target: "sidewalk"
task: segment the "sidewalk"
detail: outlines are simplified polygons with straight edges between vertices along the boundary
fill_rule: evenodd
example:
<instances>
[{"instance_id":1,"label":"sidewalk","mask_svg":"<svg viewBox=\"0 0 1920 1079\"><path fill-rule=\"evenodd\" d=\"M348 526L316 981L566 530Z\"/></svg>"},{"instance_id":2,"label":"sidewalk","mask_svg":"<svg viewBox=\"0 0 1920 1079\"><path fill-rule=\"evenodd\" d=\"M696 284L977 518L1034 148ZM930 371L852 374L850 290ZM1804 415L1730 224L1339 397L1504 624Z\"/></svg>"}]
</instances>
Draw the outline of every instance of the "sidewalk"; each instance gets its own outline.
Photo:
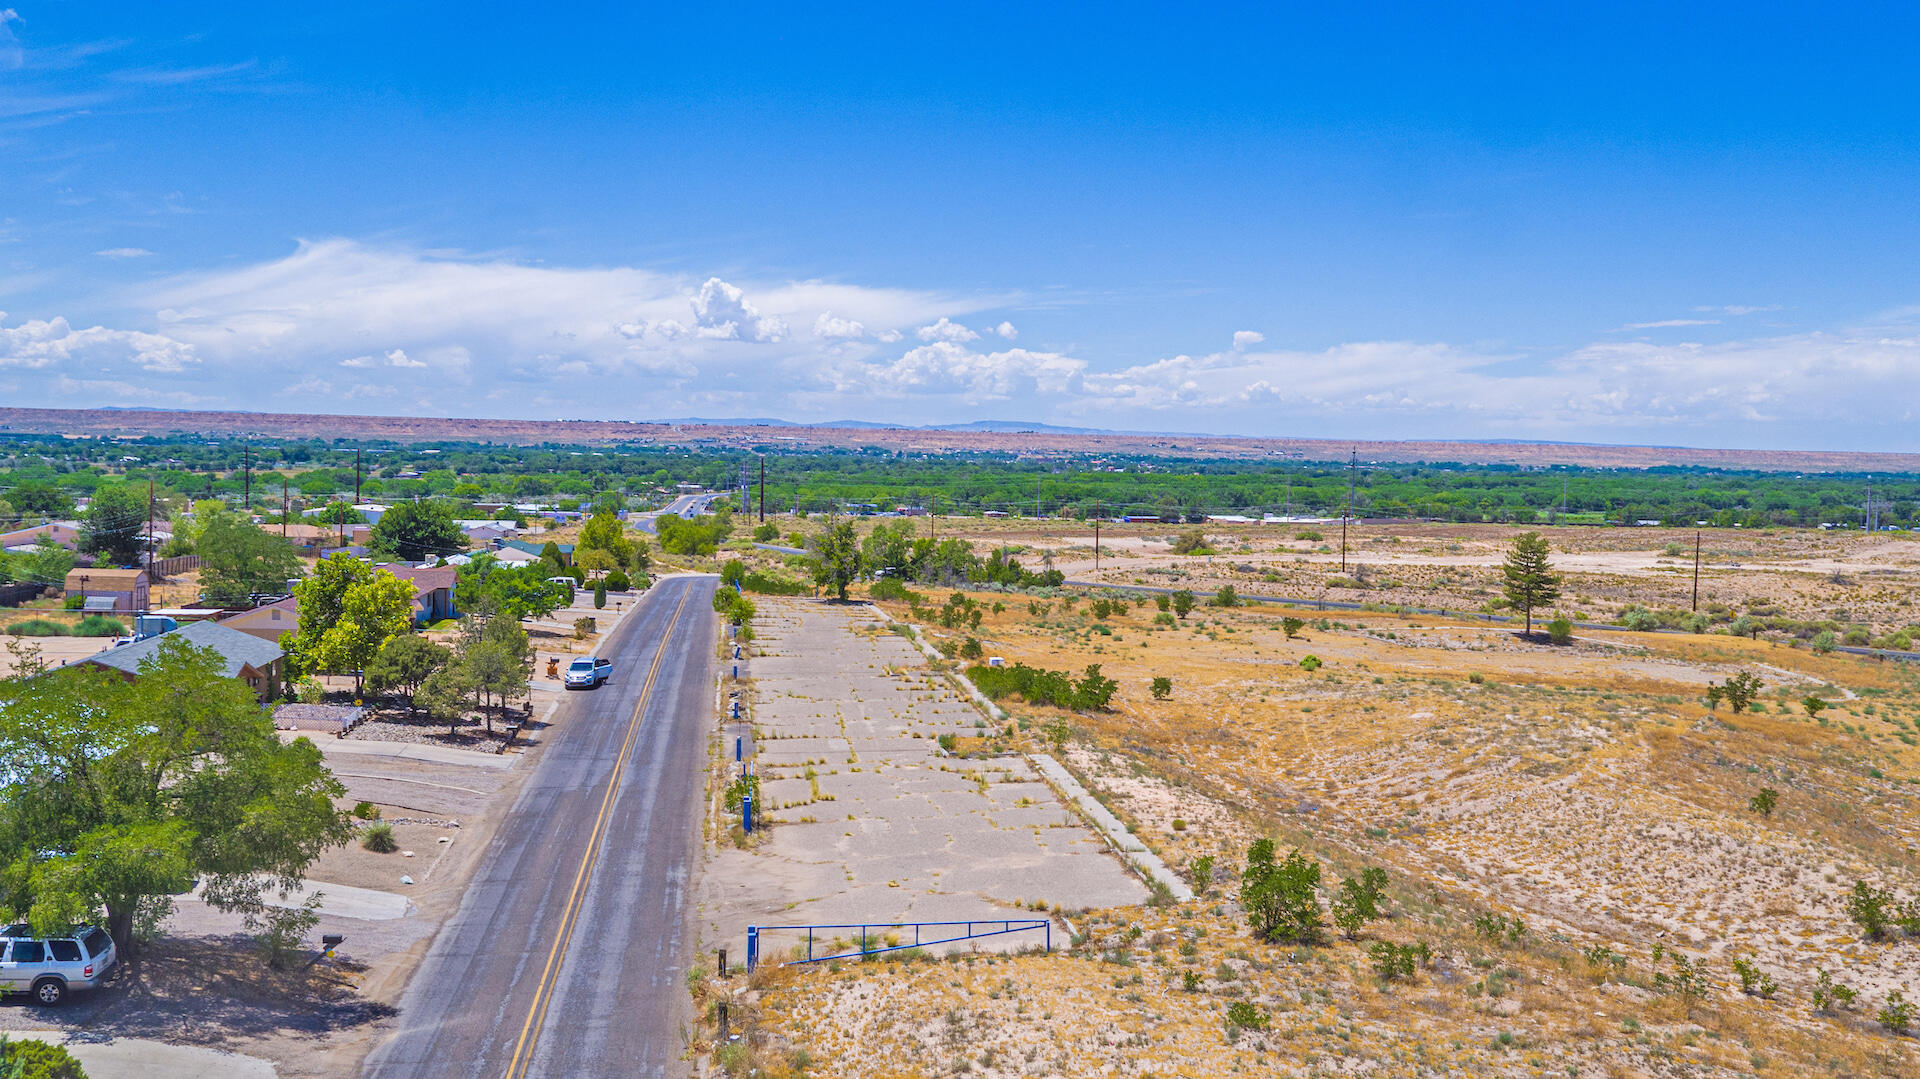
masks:
<instances>
[{"instance_id":1,"label":"sidewalk","mask_svg":"<svg viewBox=\"0 0 1920 1079\"><path fill-rule=\"evenodd\" d=\"M314 737L313 732L281 731L282 741L289 741L297 737L310 737L326 757L341 755L379 756L498 770L514 768L521 759L521 754L497 754L422 743L370 740L324 736Z\"/></svg>"},{"instance_id":2,"label":"sidewalk","mask_svg":"<svg viewBox=\"0 0 1920 1079\"><path fill-rule=\"evenodd\" d=\"M7 1036L16 1040L37 1040L53 1044L64 1044L82 1065L90 1079L277 1079L277 1068L267 1060L198 1047L179 1046L146 1039L117 1039L101 1042L72 1039L67 1031L46 1030L42 1031L7 1031Z\"/></svg>"}]
</instances>

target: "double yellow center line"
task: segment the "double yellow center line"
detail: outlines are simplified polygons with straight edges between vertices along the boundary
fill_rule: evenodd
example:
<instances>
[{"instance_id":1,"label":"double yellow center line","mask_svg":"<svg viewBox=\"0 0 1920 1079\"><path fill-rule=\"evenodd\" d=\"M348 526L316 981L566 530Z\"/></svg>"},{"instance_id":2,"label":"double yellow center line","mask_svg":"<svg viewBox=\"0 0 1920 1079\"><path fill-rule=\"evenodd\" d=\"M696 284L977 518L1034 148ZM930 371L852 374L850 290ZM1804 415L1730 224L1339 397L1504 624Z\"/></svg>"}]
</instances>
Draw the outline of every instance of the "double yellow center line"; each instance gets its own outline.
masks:
<instances>
[{"instance_id":1,"label":"double yellow center line","mask_svg":"<svg viewBox=\"0 0 1920 1079\"><path fill-rule=\"evenodd\" d=\"M561 962L577 920L623 773L639 734L643 714L670 643L673 631L691 592L690 588L684 592L666 627L643 685L613 769L548 959L506 1073L507 1079L521 1079L531 1066L534 1047L556 984Z\"/></svg>"}]
</instances>

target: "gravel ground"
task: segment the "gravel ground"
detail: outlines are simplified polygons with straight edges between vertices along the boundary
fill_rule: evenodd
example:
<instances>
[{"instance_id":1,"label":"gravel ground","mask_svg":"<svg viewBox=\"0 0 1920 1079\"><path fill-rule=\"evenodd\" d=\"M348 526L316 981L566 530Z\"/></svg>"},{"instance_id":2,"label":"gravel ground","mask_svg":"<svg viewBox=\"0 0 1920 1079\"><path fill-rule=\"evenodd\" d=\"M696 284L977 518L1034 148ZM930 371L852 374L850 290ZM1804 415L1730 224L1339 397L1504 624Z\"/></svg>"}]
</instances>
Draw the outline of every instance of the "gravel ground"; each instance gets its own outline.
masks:
<instances>
[{"instance_id":1,"label":"gravel ground","mask_svg":"<svg viewBox=\"0 0 1920 1079\"><path fill-rule=\"evenodd\" d=\"M493 733L489 734L484 722L463 721L456 733L450 733L448 723L425 718L410 719L402 712L393 713L379 712L343 737L352 739L433 744L490 753L497 751L505 736L505 732L515 718L524 718L523 714L514 713L508 718L496 717L493 722Z\"/></svg>"}]
</instances>

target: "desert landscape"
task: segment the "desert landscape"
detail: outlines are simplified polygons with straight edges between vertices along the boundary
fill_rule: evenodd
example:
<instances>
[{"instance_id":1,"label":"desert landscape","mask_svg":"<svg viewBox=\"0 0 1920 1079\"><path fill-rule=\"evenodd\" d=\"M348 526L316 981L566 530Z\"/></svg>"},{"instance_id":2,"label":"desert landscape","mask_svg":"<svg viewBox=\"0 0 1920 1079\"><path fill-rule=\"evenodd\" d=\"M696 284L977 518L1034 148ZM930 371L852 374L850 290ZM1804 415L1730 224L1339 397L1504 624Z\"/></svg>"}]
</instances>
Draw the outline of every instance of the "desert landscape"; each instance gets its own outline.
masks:
<instances>
[{"instance_id":1,"label":"desert landscape","mask_svg":"<svg viewBox=\"0 0 1920 1079\"><path fill-rule=\"evenodd\" d=\"M1033 594L924 587L876 606L936 649L917 678L978 668L982 657L1077 675L1092 663L1118 684L1109 707L1071 710L1002 697L1009 728L987 717L953 751L969 768L1055 755L1128 830L1191 884L1195 898L1089 908L1064 895L1026 895L1070 936L1064 956L974 950L852 960L827 968L762 965L734 1006L765 1047L762 1075L806 1061L810 1075L987 1075L1905 1075L1920 1061L1899 1027L1920 970L1920 950L1895 926L1871 934L1849 910L1858 885L1901 904L1920 895L1912 868L1920 833L1920 686L1907 663L1816 648L1792 628L1736 634L1581 629L1563 646L1472 616L1494 594L1511 529L1431 526L1354 530L1348 575L1364 564L1370 588L1341 589L1337 549L1252 528L1203 530L1216 555L1172 555L1164 534L1116 528L1103 534L1100 572L1077 526L941 523L980 544L1011 544L1097 586ZM1776 620L1838 620L1882 636L1905 627L1914 550L1901 540L1788 531L1708 539L1701 597L1736 616L1766 605ZM1568 612L1611 622L1627 607L1684 609L1693 564L1658 530L1567 529L1552 534ZM1251 933L1242 896L1250 844L1264 837L1317 863L1324 928L1303 941L1268 942ZM1380 916L1345 931L1331 924L1343 883L1384 870ZM1279 595L1365 598L1372 610L1206 602L1222 585ZM1760 680L1754 701L1737 712L1706 691L1748 674ZM1194 590L1201 604L1178 616L1142 587ZM1414 604L1461 609L1454 617L1404 613ZM942 618L955 605L979 620ZM780 555L754 552L774 573Z\"/></svg>"}]
</instances>

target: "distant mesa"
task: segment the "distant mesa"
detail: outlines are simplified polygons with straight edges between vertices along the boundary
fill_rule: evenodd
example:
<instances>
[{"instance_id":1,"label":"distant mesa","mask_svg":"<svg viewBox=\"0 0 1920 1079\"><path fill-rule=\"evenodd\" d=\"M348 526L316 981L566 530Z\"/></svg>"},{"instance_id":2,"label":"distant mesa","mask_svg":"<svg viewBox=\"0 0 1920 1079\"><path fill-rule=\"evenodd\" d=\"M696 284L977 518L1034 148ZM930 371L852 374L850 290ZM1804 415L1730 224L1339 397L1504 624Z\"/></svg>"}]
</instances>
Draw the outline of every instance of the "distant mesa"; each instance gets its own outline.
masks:
<instances>
[{"instance_id":1,"label":"distant mesa","mask_svg":"<svg viewBox=\"0 0 1920 1079\"><path fill-rule=\"evenodd\" d=\"M1350 440L1109 431L1000 420L917 427L848 420L808 424L770 418L629 421L370 416L232 411L167 410L137 407L88 409L0 408L0 433L120 437L200 436L369 441L530 444L695 446L713 449L874 449L923 453L1003 452L1047 456L1105 455L1223 460L1345 462L1351 452L1364 462L1611 468L1685 467L1763 471L1920 473L1920 454L1900 453L1614 445L1512 440Z\"/></svg>"}]
</instances>

